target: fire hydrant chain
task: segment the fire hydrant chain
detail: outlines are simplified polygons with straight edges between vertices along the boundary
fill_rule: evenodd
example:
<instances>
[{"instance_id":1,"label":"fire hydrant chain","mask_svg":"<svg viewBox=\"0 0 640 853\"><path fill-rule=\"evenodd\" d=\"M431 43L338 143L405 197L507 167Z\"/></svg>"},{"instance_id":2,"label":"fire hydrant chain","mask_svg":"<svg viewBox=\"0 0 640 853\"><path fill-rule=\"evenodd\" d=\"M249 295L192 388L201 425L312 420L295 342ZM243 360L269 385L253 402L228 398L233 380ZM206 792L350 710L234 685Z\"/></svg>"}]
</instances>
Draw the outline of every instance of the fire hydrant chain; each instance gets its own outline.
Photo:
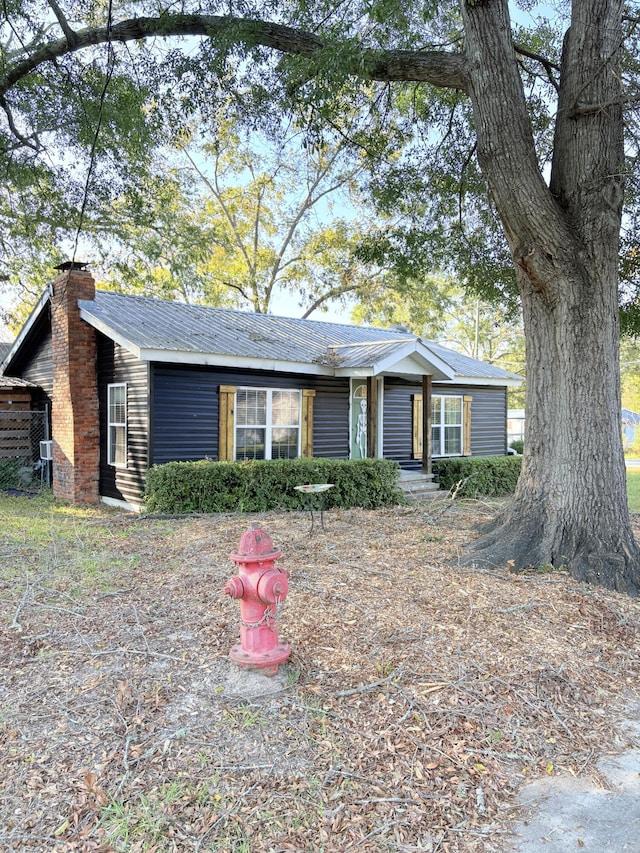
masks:
<instances>
[{"instance_id":1,"label":"fire hydrant chain","mask_svg":"<svg viewBox=\"0 0 640 853\"><path fill-rule=\"evenodd\" d=\"M240 643L233 646L228 655L241 668L258 669L268 675L276 674L279 664L285 662L290 654L290 646L278 640L277 622L283 602L288 592L288 573L274 565L281 552L275 549L272 540L255 522L241 538L236 552L231 554L231 558L238 567L238 575L230 579L224 587L225 593L240 602Z\"/></svg>"},{"instance_id":2,"label":"fire hydrant chain","mask_svg":"<svg viewBox=\"0 0 640 853\"><path fill-rule=\"evenodd\" d=\"M275 614L270 606L267 607L261 619L256 622L250 623L240 618L241 625L247 628L257 628L264 624L271 630L275 630L278 618L282 609L280 598L277 598L275 605Z\"/></svg>"}]
</instances>

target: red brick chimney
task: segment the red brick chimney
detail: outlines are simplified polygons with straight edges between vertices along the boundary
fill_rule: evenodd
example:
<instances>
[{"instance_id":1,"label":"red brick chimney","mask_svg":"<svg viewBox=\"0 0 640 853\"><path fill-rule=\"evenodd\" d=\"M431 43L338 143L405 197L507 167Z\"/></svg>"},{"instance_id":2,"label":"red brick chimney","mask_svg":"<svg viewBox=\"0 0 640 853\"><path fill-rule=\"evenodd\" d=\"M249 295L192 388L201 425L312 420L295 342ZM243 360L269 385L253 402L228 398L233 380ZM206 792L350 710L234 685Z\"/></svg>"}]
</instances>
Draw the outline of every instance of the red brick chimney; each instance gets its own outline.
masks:
<instances>
[{"instance_id":1,"label":"red brick chimney","mask_svg":"<svg viewBox=\"0 0 640 853\"><path fill-rule=\"evenodd\" d=\"M68 262L58 267L61 273L53 282L51 304L53 372L52 425L53 449L53 492L55 496L73 503L95 503L99 501L99 416L96 369L96 342L94 329L80 318L78 300L93 300L95 296L95 281L83 264Z\"/></svg>"}]
</instances>

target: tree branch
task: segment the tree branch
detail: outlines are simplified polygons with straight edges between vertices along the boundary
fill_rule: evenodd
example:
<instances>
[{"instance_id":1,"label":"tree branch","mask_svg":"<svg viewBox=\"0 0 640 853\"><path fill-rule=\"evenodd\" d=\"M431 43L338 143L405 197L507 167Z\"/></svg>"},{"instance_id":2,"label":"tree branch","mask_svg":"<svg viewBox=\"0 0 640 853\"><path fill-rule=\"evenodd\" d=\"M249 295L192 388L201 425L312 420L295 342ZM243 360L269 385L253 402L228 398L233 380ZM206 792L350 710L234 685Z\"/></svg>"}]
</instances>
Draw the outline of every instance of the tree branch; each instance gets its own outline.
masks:
<instances>
[{"instance_id":1,"label":"tree branch","mask_svg":"<svg viewBox=\"0 0 640 853\"><path fill-rule=\"evenodd\" d=\"M288 248L292 242L297 229L305 214L314 208L322 198L332 193L343 185L349 178L340 177L336 182L314 195L317 189L321 186L322 182L330 173L342 149L341 142L324 165L320 163L310 185L307 188L307 194L300 204L291 222L277 252L276 259L271 272L269 287L269 296L276 283L278 275L283 265L283 259Z\"/></svg>"},{"instance_id":2,"label":"tree branch","mask_svg":"<svg viewBox=\"0 0 640 853\"><path fill-rule=\"evenodd\" d=\"M77 43L77 38L76 34L72 29L66 19L62 11L55 0L47 0L48 4L54 13L63 32L68 45L70 49L74 49Z\"/></svg>"},{"instance_id":3,"label":"tree branch","mask_svg":"<svg viewBox=\"0 0 640 853\"><path fill-rule=\"evenodd\" d=\"M221 280L220 282L225 286L235 290L240 293L243 298L249 302L252 302L250 295L248 295L242 286L228 279Z\"/></svg>"},{"instance_id":4,"label":"tree branch","mask_svg":"<svg viewBox=\"0 0 640 853\"><path fill-rule=\"evenodd\" d=\"M631 105L637 105L640 101L640 95L632 97L621 97L598 103L586 103L576 102L573 108L569 114L570 118L576 118L582 116L591 115L606 111L613 107L623 107Z\"/></svg>"},{"instance_id":5,"label":"tree branch","mask_svg":"<svg viewBox=\"0 0 640 853\"><path fill-rule=\"evenodd\" d=\"M320 296L310 305L300 319L307 319L310 315L312 313L328 301L332 299L338 298L356 290L358 286L357 283L340 287L333 288Z\"/></svg>"},{"instance_id":6,"label":"tree branch","mask_svg":"<svg viewBox=\"0 0 640 853\"><path fill-rule=\"evenodd\" d=\"M560 66L552 62L541 55L533 52L520 45L515 44L514 47L516 53L540 63L544 67L549 81L556 91L559 91L559 85L553 72L560 74Z\"/></svg>"},{"instance_id":7,"label":"tree branch","mask_svg":"<svg viewBox=\"0 0 640 853\"><path fill-rule=\"evenodd\" d=\"M72 32L69 27L73 45L67 36L35 48L28 57L15 63L0 79L0 97L41 65L87 48L110 42L126 42L156 37L201 36L212 40L222 35L238 44L268 47L280 52L309 58L321 57L324 52L332 50L332 46L310 32L266 21L228 16L198 15L166 15L158 17L144 17L134 18L103 27L94 27ZM379 81L427 82L437 86L466 90L467 80L464 54L438 51L378 50L361 48L345 70L364 79Z\"/></svg>"},{"instance_id":8,"label":"tree branch","mask_svg":"<svg viewBox=\"0 0 640 853\"><path fill-rule=\"evenodd\" d=\"M9 128L12 133L21 145L30 148L36 152L40 152L42 149L37 140L37 136L35 142L25 136L20 132L15 124L12 113L4 97L0 96L0 106L6 115Z\"/></svg>"},{"instance_id":9,"label":"tree branch","mask_svg":"<svg viewBox=\"0 0 640 853\"><path fill-rule=\"evenodd\" d=\"M220 188L218 180L219 176L219 168L220 152L216 151L215 162L214 183L212 183L185 148L183 152L190 163L193 169L210 191L218 203L226 219L233 234L235 244L243 256L249 272L252 277L256 276L255 255L253 261L248 252L241 234L238 229L235 219L225 200L223 192ZM242 296L248 299L245 293L241 290Z\"/></svg>"}]
</instances>

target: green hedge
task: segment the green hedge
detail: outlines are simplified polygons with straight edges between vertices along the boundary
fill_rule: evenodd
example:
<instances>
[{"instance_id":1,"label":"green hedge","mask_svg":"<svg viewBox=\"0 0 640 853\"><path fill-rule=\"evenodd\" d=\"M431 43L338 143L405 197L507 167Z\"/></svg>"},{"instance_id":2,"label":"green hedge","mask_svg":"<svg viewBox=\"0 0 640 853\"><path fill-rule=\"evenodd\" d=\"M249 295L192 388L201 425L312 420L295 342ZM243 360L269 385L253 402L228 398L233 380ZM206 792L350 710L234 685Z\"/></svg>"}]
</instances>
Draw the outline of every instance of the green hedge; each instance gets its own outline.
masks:
<instances>
[{"instance_id":1,"label":"green hedge","mask_svg":"<svg viewBox=\"0 0 640 853\"><path fill-rule=\"evenodd\" d=\"M304 507L304 497L293 486L311 483L333 483L334 487L325 494L325 507L351 507L374 508L405 503L398 485L398 464L388 460L338 460L314 458L307 459L260 461L234 463L205 460L194 462L173 462L153 467L148 471L144 501L146 511L169 513L259 512L269 510L298 510Z\"/></svg>"},{"instance_id":2,"label":"green hedge","mask_svg":"<svg viewBox=\"0 0 640 853\"><path fill-rule=\"evenodd\" d=\"M0 490L4 490L18 487L19 483L19 473L20 467L24 464L19 458L8 459L0 460Z\"/></svg>"},{"instance_id":3,"label":"green hedge","mask_svg":"<svg viewBox=\"0 0 640 853\"><path fill-rule=\"evenodd\" d=\"M436 479L442 489L449 490L461 481L465 482L457 493L458 497L500 496L512 494L515 490L520 472L522 457L515 455L508 456L448 458L433 461L433 470Z\"/></svg>"}]
</instances>

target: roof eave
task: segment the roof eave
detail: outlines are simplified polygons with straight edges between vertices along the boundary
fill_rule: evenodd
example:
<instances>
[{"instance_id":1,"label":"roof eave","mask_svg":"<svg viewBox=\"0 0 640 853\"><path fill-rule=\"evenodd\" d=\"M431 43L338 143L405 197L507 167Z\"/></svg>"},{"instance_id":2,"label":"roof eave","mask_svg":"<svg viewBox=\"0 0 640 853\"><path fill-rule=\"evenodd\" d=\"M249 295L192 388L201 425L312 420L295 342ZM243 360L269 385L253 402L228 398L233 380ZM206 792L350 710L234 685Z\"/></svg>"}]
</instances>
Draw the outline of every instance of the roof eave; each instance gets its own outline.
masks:
<instances>
[{"instance_id":1,"label":"roof eave","mask_svg":"<svg viewBox=\"0 0 640 853\"><path fill-rule=\"evenodd\" d=\"M418 340L416 350L419 355L427 362L432 365L435 369L432 375L435 380L437 372L445 377L451 380L455 379L455 372L451 366L445 361L435 354L422 340Z\"/></svg>"},{"instance_id":2,"label":"roof eave","mask_svg":"<svg viewBox=\"0 0 640 853\"><path fill-rule=\"evenodd\" d=\"M476 386L519 387L524 380L519 378L515 378L507 377L503 378L499 377L466 377L462 375L457 375L451 380L436 380L445 384L450 384Z\"/></svg>"},{"instance_id":3,"label":"roof eave","mask_svg":"<svg viewBox=\"0 0 640 853\"><path fill-rule=\"evenodd\" d=\"M137 358L141 358L141 349L134 343L118 333L110 326L97 317L86 307L94 303L87 301L79 301L80 318L90 325L96 330L100 332L128 351Z\"/></svg>"},{"instance_id":4,"label":"roof eave","mask_svg":"<svg viewBox=\"0 0 640 853\"><path fill-rule=\"evenodd\" d=\"M291 362L274 359L263 359L247 356L228 355L216 353L181 351L144 348L139 351L139 358L144 361L151 362L198 365L220 367L234 367L264 371L298 373L313 375L332 376L336 373L332 367L320 364Z\"/></svg>"},{"instance_id":5,"label":"roof eave","mask_svg":"<svg viewBox=\"0 0 640 853\"><path fill-rule=\"evenodd\" d=\"M4 374L5 370L11 363L28 337L30 332L49 302L51 297L51 293L50 288L46 288L15 340L11 348L0 365L0 373Z\"/></svg>"},{"instance_id":6,"label":"roof eave","mask_svg":"<svg viewBox=\"0 0 640 853\"><path fill-rule=\"evenodd\" d=\"M391 354L381 359L374 364L374 374L383 374L396 373L404 375L408 374L407 367L412 363L416 363L416 376L430 375L435 379L451 379L455 376L451 367L433 353L423 344L418 340L410 341L396 353Z\"/></svg>"},{"instance_id":7,"label":"roof eave","mask_svg":"<svg viewBox=\"0 0 640 853\"><path fill-rule=\"evenodd\" d=\"M453 380L455 375L452 368L421 342L416 339L412 339L394 352L368 365L352 366L346 365L335 370L335 376L372 376L393 375L408 378L422 377L430 374L435 381ZM415 363L415 370L407 370L410 363Z\"/></svg>"}]
</instances>

